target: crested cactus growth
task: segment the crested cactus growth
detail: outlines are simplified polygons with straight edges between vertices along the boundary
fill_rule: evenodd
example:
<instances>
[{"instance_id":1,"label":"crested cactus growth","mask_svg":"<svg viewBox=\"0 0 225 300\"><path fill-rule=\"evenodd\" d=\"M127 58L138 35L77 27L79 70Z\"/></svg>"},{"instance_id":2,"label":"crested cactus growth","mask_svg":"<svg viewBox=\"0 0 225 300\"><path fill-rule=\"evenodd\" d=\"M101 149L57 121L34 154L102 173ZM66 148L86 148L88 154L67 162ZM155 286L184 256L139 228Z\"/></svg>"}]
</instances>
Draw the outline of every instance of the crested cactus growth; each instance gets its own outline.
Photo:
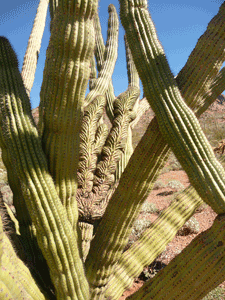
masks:
<instances>
[{"instance_id":1,"label":"crested cactus growth","mask_svg":"<svg viewBox=\"0 0 225 300\"><path fill-rule=\"evenodd\" d=\"M29 100L37 60L35 56L41 40L41 31L35 40L33 34L45 18L48 1L41 1L23 64L22 77L19 72L16 55L7 38L0 37L0 143L3 159L8 171L8 179L13 192L18 224L9 238L0 221L0 299L56 299L65 300L111 299L116 300L140 273L145 265L151 264L204 200L214 209L218 216L210 229L200 235L161 272L138 291L130 299L199 299L224 280L225 171L217 160L199 124L197 119L225 88L224 56L225 36L225 3L221 5L220 9L197 44L186 64L177 77L173 77L147 8L147 1L120 0L121 20L126 32L126 49L128 76L128 89L115 98L111 79L117 56L118 36L118 18L114 5L109 5L108 37L104 46L97 10L98 0L50 0L51 36L48 48L41 93L39 132L32 118ZM188 187L177 198L142 235L129 249L125 250L133 224L169 155L171 148L186 171L193 186ZM155 112L155 116L135 151L132 147L132 128L136 125L135 117L139 118L148 105L144 99L139 106L139 77L142 82L147 100ZM111 124L105 125L106 113ZM85 97L88 80L90 90ZM24 244L22 250L17 240ZM9 215L17 223L7 207Z\"/></svg>"}]
</instances>

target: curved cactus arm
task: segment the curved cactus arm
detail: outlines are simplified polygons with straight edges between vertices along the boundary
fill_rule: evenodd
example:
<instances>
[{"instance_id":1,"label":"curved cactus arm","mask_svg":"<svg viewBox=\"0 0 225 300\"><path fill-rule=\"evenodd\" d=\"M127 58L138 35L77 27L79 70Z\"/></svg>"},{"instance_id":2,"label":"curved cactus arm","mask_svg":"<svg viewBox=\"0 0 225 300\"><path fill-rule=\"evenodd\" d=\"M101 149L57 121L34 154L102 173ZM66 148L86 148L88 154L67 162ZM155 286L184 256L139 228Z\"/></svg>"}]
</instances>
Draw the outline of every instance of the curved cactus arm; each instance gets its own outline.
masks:
<instances>
[{"instance_id":1,"label":"curved cactus arm","mask_svg":"<svg viewBox=\"0 0 225 300\"><path fill-rule=\"evenodd\" d=\"M79 155L79 136L81 123L82 109L86 90L90 74L90 62L94 48L94 38L93 17L97 10L98 0L88 0L87 3L82 1L60 1L53 20L50 41L46 55L47 57L44 71L43 82L41 90L40 117L39 123L42 136L44 151L48 159L50 172L54 180L58 194L63 204L67 209L69 219L75 230L77 214L76 196L77 184L77 170Z\"/></svg>"},{"instance_id":2,"label":"curved cactus arm","mask_svg":"<svg viewBox=\"0 0 225 300\"><path fill-rule=\"evenodd\" d=\"M74 299L88 299L89 295L89 289L78 247L77 238L67 217L67 213L58 196L52 178L49 173L46 159L42 149L41 142L36 128L32 119L28 96L23 85L22 79L19 73L16 56L9 43L5 38L0 38L0 44L1 74L0 89L1 127L4 143L8 148L7 150L11 160L15 166L16 171L15 175L20 180L22 192L30 215L33 223L36 229L36 234L39 246L48 264L52 281L55 287L58 299L68 299L69 296Z\"/></svg>"},{"instance_id":3,"label":"curved cactus arm","mask_svg":"<svg viewBox=\"0 0 225 300\"><path fill-rule=\"evenodd\" d=\"M189 177L190 181L204 200L219 214L225 212L225 172L223 168L216 159L212 149L201 128L197 119L192 111L184 102L170 69L162 48L157 38L154 25L149 14L146 1L141 1L141 7L132 1L121 1L121 19L126 31L127 37L136 66L143 84L145 93L148 100L157 117L162 134L167 141ZM224 32L225 26L224 21L222 25L218 22L219 28L214 25L214 30L219 33ZM218 19L225 17L225 3L221 7L217 16ZM135 38L136 43L132 40Z\"/></svg>"},{"instance_id":4,"label":"curved cactus arm","mask_svg":"<svg viewBox=\"0 0 225 300\"><path fill-rule=\"evenodd\" d=\"M145 284L143 286L140 290L132 295L129 299L141 300L154 299L174 299L195 300L202 299L208 292L216 287L224 281L225 273L225 249L224 245L225 231L225 215L218 215L211 228L200 234L177 256L160 272L151 280Z\"/></svg>"},{"instance_id":5,"label":"curved cactus arm","mask_svg":"<svg viewBox=\"0 0 225 300\"><path fill-rule=\"evenodd\" d=\"M29 96L33 85L38 58L41 45L41 42L45 26L45 23L47 14L47 10L49 2L49 0L40 0L37 11L32 30L30 35L26 52L24 58L21 75L22 75L23 81L28 94Z\"/></svg>"},{"instance_id":6,"label":"curved cactus arm","mask_svg":"<svg viewBox=\"0 0 225 300\"><path fill-rule=\"evenodd\" d=\"M139 102L139 104L137 109L136 118L132 121L131 126L131 128L134 128L137 124L141 118L144 114L150 107L149 103L145 97Z\"/></svg>"},{"instance_id":7,"label":"curved cactus arm","mask_svg":"<svg viewBox=\"0 0 225 300\"><path fill-rule=\"evenodd\" d=\"M13 203L16 209L17 217L19 224L20 238L22 242L24 251L21 252L21 247L19 244L18 253L19 257L23 260L25 259L27 261L27 265L31 268L32 274L40 284L44 284L47 288L52 285L51 282L47 265L45 260L37 243L36 236L36 229L32 221L28 211L22 191L21 183L16 173L14 161L15 158L10 157L10 153L9 153L3 134L3 130L0 133L0 144L2 151L2 158L5 165L7 169L8 180L13 194ZM43 283L42 276L39 275L43 270L45 274L45 280ZM29 101L25 104L28 111L31 110ZM36 262L38 266L35 268L33 267ZM18 245L13 245L17 249ZM17 78L18 74L14 73ZM3 58L1 54L1 61ZM4 74L2 74L3 79Z\"/></svg>"},{"instance_id":8,"label":"curved cactus arm","mask_svg":"<svg viewBox=\"0 0 225 300\"><path fill-rule=\"evenodd\" d=\"M219 71L220 70L225 59L224 47L224 43L225 37L224 38L225 24L224 20L225 10L225 5L223 2L218 13L209 23L205 32L199 39L194 49L190 55L185 65L179 73L176 79L180 89L182 88L182 94L185 95L185 100L188 105L191 103L190 107L196 112L199 106L202 102L202 98L208 91ZM211 53L211 55L206 56L205 53ZM187 76L189 77L189 81L185 81ZM195 63L195 68L193 68L193 63Z\"/></svg>"},{"instance_id":9,"label":"curved cactus arm","mask_svg":"<svg viewBox=\"0 0 225 300\"><path fill-rule=\"evenodd\" d=\"M155 180L159 174L161 163L162 165L167 161L165 156L168 152L169 148L163 138L159 130L156 118L154 118L148 128L140 143L135 150L121 178L120 183L109 204L101 222L104 224L104 233L99 227L93 240L88 258L87 270L87 274L91 283L93 282L93 294L97 294L107 282L107 278L112 270L113 266L120 256L125 245L129 235L129 229L137 216L141 203L143 203L151 189ZM98 258L98 254L101 261L105 263L104 270L97 264ZM222 50L216 53L216 57L212 56L215 60L224 55ZM200 57L210 55L210 53L199 53ZM107 241L107 250L103 245L104 241ZM196 64L193 62L192 67L195 68ZM130 193L128 186L132 186ZM121 207L123 207L123 214L121 214ZM217 38L221 41L221 36ZM107 252L107 257L103 254ZM98 277L94 275L99 274Z\"/></svg>"},{"instance_id":10,"label":"curved cactus arm","mask_svg":"<svg viewBox=\"0 0 225 300\"><path fill-rule=\"evenodd\" d=\"M201 114L207 110L208 108L217 98L224 91L225 87L225 67L223 67L220 71L215 77L213 82L211 84L207 91L202 97L202 102L198 101L198 105L196 108L192 105L195 111L196 116L199 118ZM150 107L148 100L144 97L140 102L138 107L137 114L136 118L134 120L131 124L131 127L134 128L140 119L143 115Z\"/></svg>"},{"instance_id":11,"label":"curved cactus arm","mask_svg":"<svg viewBox=\"0 0 225 300\"><path fill-rule=\"evenodd\" d=\"M128 75L128 82L130 86L135 86L139 88L140 87L139 76L136 67L134 63L130 49L126 38L126 35L124 35L125 46L126 54L127 73Z\"/></svg>"},{"instance_id":12,"label":"curved cactus arm","mask_svg":"<svg viewBox=\"0 0 225 300\"><path fill-rule=\"evenodd\" d=\"M116 180L116 182L118 182L130 158L133 152L132 138L132 134L131 125L133 121L128 125L127 135L127 139L125 148L118 163L115 176ZM126 59L127 67L128 79L129 87L132 86L136 86L134 87L140 88L139 79L139 77L135 66L132 57L128 44L126 40L126 36L124 36L126 53ZM139 97L138 97L134 105L133 111L136 113L139 105Z\"/></svg>"},{"instance_id":13,"label":"curved cactus arm","mask_svg":"<svg viewBox=\"0 0 225 300\"><path fill-rule=\"evenodd\" d=\"M118 36L119 22L117 13L115 8L112 4L108 6L109 17L108 24L107 39L104 54L104 60L102 61L100 71L99 71L97 80L95 80L94 85L94 86L86 97L85 99L85 103L89 103L91 101L98 95L105 95L106 92L114 70L115 64L117 59L118 49Z\"/></svg>"},{"instance_id":14,"label":"curved cactus arm","mask_svg":"<svg viewBox=\"0 0 225 300\"><path fill-rule=\"evenodd\" d=\"M104 293L106 297L110 295L112 299L117 299L122 295L123 291L131 286L135 277L139 276L143 269L143 267L151 264L165 248L168 243L174 238L177 232L194 213L195 211L203 202L193 187L189 186L178 196L168 208L164 210L162 214L157 218L155 222L151 224L150 228L145 231L137 242L131 245L129 249L122 254L108 283Z\"/></svg>"},{"instance_id":15,"label":"curved cactus arm","mask_svg":"<svg viewBox=\"0 0 225 300\"><path fill-rule=\"evenodd\" d=\"M26 206L24 198L22 196L21 186L20 182L18 178L16 178L15 173L14 165L11 160L8 151L7 146L4 141L3 131L0 131L0 145L2 152L2 158L5 166L7 170L7 174L10 187L13 193L13 203L16 209L17 215L17 219L19 223L19 227L20 233L23 238L27 237L27 239L28 243L32 244L35 233L32 226L32 222Z\"/></svg>"},{"instance_id":16,"label":"curved cactus arm","mask_svg":"<svg viewBox=\"0 0 225 300\"><path fill-rule=\"evenodd\" d=\"M100 72L102 65L104 61L104 54L106 49L105 48L104 42L101 31L101 26L98 14L96 14L94 18L95 38L96 44L95 51L95 55L97 64L97 68L99 72ZM111 78L110 79L108 85L108 89L107 89L105 94L107 102L106 110L109 118L112 122L113 118L113 103L115 98L114 91Z\"/></svg>"},{"instance_id":17,"label":"curved cactus arm","mask_svg":"<svg viewBox=\"0 0 225 300\"><path fill-rule=\"evenodd\" d=\"M204 100L199 106L197 111L196 112L196 116L200 116L202 113L204 111L209 107L220 94L224 91L225 87L225 67L223 67L214 79L209 89L203 98Z\"/></svg>"}]
</instances>

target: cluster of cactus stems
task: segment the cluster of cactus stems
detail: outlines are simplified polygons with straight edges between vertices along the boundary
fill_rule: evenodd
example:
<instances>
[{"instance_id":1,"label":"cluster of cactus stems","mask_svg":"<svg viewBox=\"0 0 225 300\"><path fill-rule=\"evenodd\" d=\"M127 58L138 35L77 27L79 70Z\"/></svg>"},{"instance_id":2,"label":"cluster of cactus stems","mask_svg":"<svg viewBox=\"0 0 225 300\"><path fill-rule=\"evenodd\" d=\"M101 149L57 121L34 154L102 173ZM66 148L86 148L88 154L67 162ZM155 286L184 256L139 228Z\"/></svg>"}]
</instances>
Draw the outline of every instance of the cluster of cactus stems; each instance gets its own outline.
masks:
<instances>
[{"instance_id":1,"label":"cluster of cactus stems","mask_svg":"<svg viewBox=\"0 0 225 300\"><path fill-rule=\"evenodd\" d=\"M145 0L120 0L120 18L126 34L125 39L128 79L128 89L115 98L111 79L117 57L119 20L114 5L109 5L109 16L107 40L104 45L98 13L98 0L40 0L37 13L20 74L16 55L6 37L0 37L0 144L16 211L16 219L7 205L1 209L0 228L0 299L84 299L118 299L140 273L145 266L153 262L204 200L218 215L212 227L198 236L166 267L134 294L129 299L200 299L225 279L225 171L215 156L201 128L197 119L225 89L225 70L222 66L225 60L225 2L198 41L187 62L175 79L159 41ZM124 252L133 225L140 211L170 153L171 148L189 177L191 183L142 235L138 241ZM51 17L51 35L47 51L42 85L40 94L39 123L37 128L32 117L29 96L33 83L48 5ZM132 145L132 129L150 104L155 114L140 142L134 151ZM145 97L140 101L139 79L142 81ZM106 114L111 124L110 129L105 123ZM89 82L89 93L85 95ZM10 233L5 229L11 226Z\"/></svg>"}]
</instances>

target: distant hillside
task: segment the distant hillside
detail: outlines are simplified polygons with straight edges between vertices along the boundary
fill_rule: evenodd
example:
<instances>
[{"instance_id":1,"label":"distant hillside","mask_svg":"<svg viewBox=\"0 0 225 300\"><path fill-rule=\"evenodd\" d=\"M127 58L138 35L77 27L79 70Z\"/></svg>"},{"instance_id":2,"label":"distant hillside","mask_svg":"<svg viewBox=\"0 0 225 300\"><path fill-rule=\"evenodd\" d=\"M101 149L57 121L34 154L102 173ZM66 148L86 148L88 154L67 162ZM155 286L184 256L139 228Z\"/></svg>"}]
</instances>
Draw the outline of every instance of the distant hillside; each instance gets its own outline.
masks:
<instances>
[{"instance_id":1,"label":"distant hillside","mask_svg":"<svg viewBox=\"0 0 225 300\"><path fill-rule=\"evenodd\" d=\"M151 109L148 109L144 114L135 127L134 132L137 131L139 137L140 133L140 129L142 133L146 130L148 125L152 118L153 118L154 114ZM225 110L225 95L221 94L217 99L210 107L209 109L214 111L217 110ZM39 118L39 107L36 108L32 110L32 114L37 125ZM139 141L139 138L138 139Z\"/></svg>"}]
</instances>

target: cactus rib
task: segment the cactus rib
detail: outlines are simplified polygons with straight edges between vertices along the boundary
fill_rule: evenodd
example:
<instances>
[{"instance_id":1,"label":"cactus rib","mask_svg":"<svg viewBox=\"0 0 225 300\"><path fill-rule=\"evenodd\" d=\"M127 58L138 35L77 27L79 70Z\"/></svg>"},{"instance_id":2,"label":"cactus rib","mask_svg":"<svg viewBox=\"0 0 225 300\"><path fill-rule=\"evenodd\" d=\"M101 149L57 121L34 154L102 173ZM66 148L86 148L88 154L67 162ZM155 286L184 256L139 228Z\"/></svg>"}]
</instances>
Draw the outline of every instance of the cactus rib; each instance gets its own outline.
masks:
<instances>
[{"instance_id":1,"label":"cactus rib","mask_svg":"<svg viewBox=\"0 0 225 300\"><path fill-rule=\"evenodd\" d=\"M101 68L100 68L97 80L95 80L94 86L85 99L85 103L88 103L98 95L105 95L106 91L107 91L110 80L112 76L117 58L118 40L118 34L119 22L115 7L111 4L108 8L109 16L108 26L107 39L104 54L104 59L102 63L101 64Z\"/></svg>"},{"instance_id":2,"label":"cactus rib","mask_svg":"<svg viewBox=\"0 0 225 300\"><path fill-rule=\"evenodd\" d=\"M36 234L39 246L48 264L50 270L50 274L56 290L59 299L67 299L68 294L74 299L88 299L88 285L84 275L84 271L78 248L77 239L66 216L66 211L57 195L53 181L48 171L47 163L41 146L41 142L36 128L32 119L31 112L28 107L29 100L22 82L14 52L9 43L5 38L0 38L1 77L0 90L1 126L4 127L3 143L8 146L7 151L15 166L15 175L19 179L24 199L33 223L36 229Z\"/></svg>"},{"instance_id":3,"label":"cactus rib","mask_svg":"<svg viewBox=\"0 0 225 300\"><path fill-rule=\"evenodd\" d=\"M181 95L170 69L162 48L157 38L154 25L147 10L147 5L146 1L141 1L142 6L137 6L136 2L132 1L121 1L121 19L126 31L127 37L138 72L143 84L145 93L148 100L157 117L159 124L160 130L180 162L189 177L190 181L204 200L219 214L225 212L225 173L223 168L217 161L209 143L204 134L194 114L185 103ZM225 4L223 4L218 14L218 18L225 15ZM140 41L134 48L133 39ZM219 27L218 31L224 30Z\"/></svg>"},{"instance_id":4,"label":"cactus rib","mask_svg":"<svg viewBox=\"0 0 225 300\"><path fill-rule=\"evenodd\" d=\"M51 36L46 56L47 56L44 71L43 82L41 90L40 117L42 116L39 121L45 153L48 159L50 172L54 180L58 194L63 204L67 210L68 217L75 231L78 217L76 200L77 180L76 172L78 164L79 144L79 136L83 104L90 73L90 62L94 48L94 37L93 18L97 9L97 0L89 0L87 1L60 1L52 22Z\"/></svg>"}]
</instances>

